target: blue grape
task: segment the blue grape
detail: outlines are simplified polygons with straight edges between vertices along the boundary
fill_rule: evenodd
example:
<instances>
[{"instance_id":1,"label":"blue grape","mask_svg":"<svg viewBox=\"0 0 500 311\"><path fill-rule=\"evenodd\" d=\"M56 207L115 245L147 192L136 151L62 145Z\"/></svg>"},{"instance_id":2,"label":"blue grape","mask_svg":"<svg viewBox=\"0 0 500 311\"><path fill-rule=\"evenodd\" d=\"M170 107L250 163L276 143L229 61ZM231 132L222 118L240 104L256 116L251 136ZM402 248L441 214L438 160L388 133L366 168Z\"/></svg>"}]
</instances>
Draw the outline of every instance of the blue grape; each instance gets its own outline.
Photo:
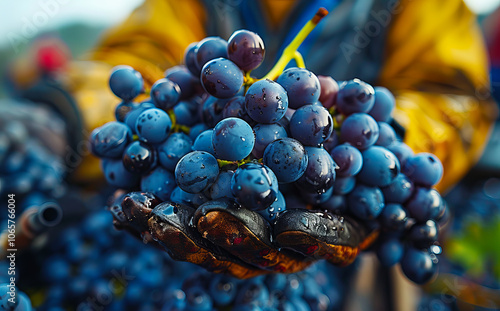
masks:
<instances>
[{"instance_id":1,"label":"blue grape","mask_svg":"<svg viewBox=\"0 0 500 311\"><path fill-rule=\"evenodd\" d=\"M308 192L315 192L320 194L325 192L334 185L335 177L335 168L337 167L335 163L328 152L322 148L312 147L305 147L308 160L306 169L303 175L296 181L296 185L300 188Z\"/></svg>"},{"instance_id":2,"label":"blue grape","mask_svg":"<svg viewBox=\"0 0 500 311\"><path fill-rule=\"evenodd\" d=\"M327 139L329 138L333 131L333 120L329 112L323 106L317 105L304 105L295 111L290 121L290 128L291 136L299 141L306 146L317 146L323 143Z\"/></svg>"},{"instance_id":3,"label":"blue grape","mask_svg":"<svg viewBox=\"0 0 500 311\"><path fill-rule=\"evenodd\" d=\"M173 110L177 124L184 125L189 127L195 125L200 120L197 117L197 107L193 107L193 105L189 102L185 101L181 101L181 102L174 106Z\"/></svg>"},{"instance_id":4,"label":"blue grape","mask_svg":"<svg viewBox=\"0 0 500 311\"><path fill-rule=\"evenodd\" d=\"M235 301L236 305L241 304L250 304L263 305L269 301L269 292L263 283L259 281L252 280L244 283L238 292L237 296Z\"/></svg>"},{"instance_id":5,"label":"blue grape","mask_svg":"<svg viewBox=\"0 0 500 311\"><path fill-rule=\"evenodd\" d=\"M388 146L387 145L387 149L393 153L398 159L400 163L401 168L404 169L407 159L413 156L414 154L413 150L407 145L406 144L402 142L397 141L392 144Z\"/></svg>"},{"instance_id":6,"label":"blue grape","mask_svg":"<svg viewBox=\"0 0 500 311\"><path fill-rule=\"evenodd\" d=\"M376 250L376 255L380 262L383 266L390 267L400 262L403 256L404 252L404 247L402 243L396 238L390 238L385 240L379 244Z\"/></svg>"},{"instance_id":7,"label":"blue grape","mask_svg":"<svg viewBox=\"0 0 500 311\"><path fill-rule=\"evenodd\" d=\"M249 117L246 111L245 104L245 97L241 96L235 96L235 97L228 101L224 107L222 112L223 118L236 117L243 119L248 122Z\"/></svg>"},{"instance_id":8,"label":"blue grape","mask_svg":"<svg viewBox=\"0 0 500 311\"><path fill-rule=\"evenodd\" d=\"M362 151L363 161L363 166L357 176L358 180L368 185L382 187L387 186L392 183L395 178L400 172L400 167L399 162L395 155L385 148L378 146L372 146Z\"/></svg>"},{"instance_id":9,"label":"blue grape","mask_svg":"<svg viewBox=\"0 0 500 311\"><path fill-rule=\"evenodd\" d=\"M160 143L166 140L170 132L172 125L171 119L166 112L162 110L157 108L152 108L154 109L149 109L141 113L138 118L136 124L136 132L141 140L147 143L155 144Z\"/></svg>"},{"instance_id":10,"label":"blue grape","mask_svg":"<svg viewBox=\"0 0 500 311\"><path fill-rule=\"evenodd\" d=\"M181 290L179 289L175 289L177 290L173 290L167 294L166 302L163 306L161 310L164 311L181 311L185 309L186 305L186 297L185 293Z\"/></svg>"},{"instance_id":11,"label":"blue grape","mask_svg":"<svg viewBox=\"0 0 500 311\"><path fill-rule=\"evenodd\" d=\"M212 278L210 282L209 289L210 296L214 301L215 304L220 306L223 305L229 305L235 299L237 292L236 282L235 282L229 277L221 274L217 274Z\"/></svg>"},{"instance_id":12,"label":"blue grape","mask_svg":"<svg viewBox=\"0 0 500 311\"><path fill-rule=\"evenodd\" d=\"M214 128L212 135L212 142L216 155L219 159L233 161L239 161L250 155L254 147L255 141L255 135L250 125L243 120L238 118L228 118L219 122Z\"/></svg>"},{"instance_id":13,"label":"blue grape","mask_svg":"<svg viewBox=\"0 0 500 311\"><path fill-rule=\"evenodd\" d=\"M195 286L187 289L186 294L186 306L185 311L211 311L212 309L213 303L211 298L205 290L201 287Z\"/></svg>"},{"instance_id":14,"label":"blue grape","mask_svg":"<svg viewBox=\"0 0 500 311\"><path fill-rule=\"evenodd\" d=\"M122 157L124 167L129 171L133 173L144 173L148 171L156 166L157 160L156 151L152 147L145 143L139 141L135 141L130 144L126 149L123 154L123 159Z\"/></svg>"},{"instance_id":15,"label":"blue grape","mask_svg":"<svg viewBox=\"0 0 500 311\"><path fill-rule=\"evenodd\" d=\"M154 108L156 107L152 102L146 101L139 104L135 105L131 111L127 114L124 121L127 126L131 129L133 133L136 133L136 128L135 126L138 118L141 113L148 109Z\"/></svg>"},{"instance_id":16,"label":"blue grape","mask_svg":"<svg viewBox=\"0 0 500 311\"><path fill-rule=\"evenodd\" d=\"M375 95L375 99L374 104L372 108L368 113L377 121L382 122L389 122L392 118L392 112L395 106L395 99L393 95L390 91L383 87L374 87Z\"/></svg>"},{"instance_id":17,"label":"blue grape","mask_svg":"<svg viewBox=\"0 0 500 311\"><path fill-rule=\"evenodd\" d=\"M208 127L203 123L199 123L190 128L189 136L193 142L194 141L195 141L200 134L208 129Z\"/></svg>"},{"instance_id":18,"label":"blue grape","mask_svg":"<svg viewBox=\"0 0 500 311\"><path fill-rule=\"evenodd\" d=\"M232 176L234 175L234 171L226 171L220 172L216 180L213 184L208 190L208 196L213 200L226 197L227 198L233 198L231 190L231 184Z\"/></svg>"},{"instance_id":19,"label":"blue grape","mask_svg":"<svg viewBox=\"0 0 500 311\"><path fill-rule=\"evenodd\" d=\"M273 170L277 177L280 183L290 183L296 181L303 175L307 168L308 164L308 157L305 149L299 141L291 138L280 138L269 144L266 148L263 155L263 163Z\"/></svg>"},{"instance_id":20,"label":"blue grape","mask_svg":"<svg viewBox=\"0 0 500 311\"><path fill-rule=\"evenodd\" d=\"M278 191L276 200L267 208L263 210L257 212L262 216L270 223L274 223L274 222L279 214L286 210L286 204L285 199L283 195L280 191Z\"/></svg>"},{"instance_id":21,"label":"blue grape","mask_svg":"<svg viewBox=\"0 0 500 311\"><path fill-rule=\"evenodd\" d=\"M247 30L238 30L232 34L228 41L227 51L229 59L235 63L242 70L246 72L250 71L258 67L264 61L265 52L264 43L258 34Z\"/></svg>"},{"instance_id":22,"label":"blue grape","mask_svg":"<svg viewBox=\"0 0 500 311\"><path fill-rule=\"evenodd\" d=\"M161 109L166 111L172 108L176 105L179 100L181 96L181 90L179 86L175 83L167 79L163 78L156 81L151 88L151 97L156 106Z\"/></svg>"},{"instance_id":23,"label":"blue grape","mask_svg":"<svg viewBox=\"0 0 500 311\"><path fill-rule=\"evenodd\" d=\"M346 177L353 176L359 173L363 165L363 158L361 152L357 149L348 144L342 144L338 145L331 150L330 154L335 162L339 167L336 171L337 177Z\"/></svg>"},{"instance_id":24,"label":"blue grape","mask_svg":"<svg viewBox=\"0 0 500 311\"><path fill-rule=\"evenodd\" d=\"M436 266L433 261L430 255L427 251L422 251L412 248L407 248L401 261L401 267L403 272L407 278L414 282L418 284L423 284L429 281L435 275L436 271Z\"/></svg>"},{"instance_id":25,"label":"blue grape","mask_svg":"<svg viewBox=\"0 0 500 311\"><path fill-rule=\"evenodd\" d=\"M354 188L356 184L356 178L352 177L344 177L336 178L335 183L333 189L333 193L339 195L344 195L350 193Z\"/></svg>"},{"instance_id":26,"label":"blue grape","mask_svg":"<svg viewBox=\"0 0 500 311\"><path fill-rule=\"evenodd\" d=\"M425 223L413 225L410 230L408 236L411 241L418 247L426 248L436 241L438 237L438 233L439 229L435 221L431 220L427 220Z\"/></svg>"},{"instance_id":27,"label":"blue grape","mask_svg":"<svg viewBox=\"0 0 500 311\"><path fill-rule=\"evenodd\" d=\"M131 111L132 111L137 104L130 102L120 102L115 109L115 119L119 122L124 122L126 115Z\"/></svg>"},{"instance_id":28,"label":"blue grape","mask_svg":"<svg viewBox=\"0 0 500 311\"><path fill-rule=\"evenodd\" d=\"M291 274L287 276L287 281L285 286L284 293L288 298L299 297L303 295L304 291L304 287L300 279L295 274Z\"/></svg>"},{"instance_id":29,"label":"blue grape","mask_svg":"<svg viewBox=\"0 0 500 311\"><path fill-rule=\"evenodd\" d=\"M243 79L243 74L236 64L229 60L224 58L215 58L206 63L203 67L201 73L201 82L206 92L215 97L220 98L230 98L236 95L242 87L244 78Z\"/></svg>"},{"instance_id":30,"label":"blue grape","mask_svg":"<svg viewBox=\"0 0 500 311\"><path fill-rule=\"evenodd\" d=\"M172 173L161 167L157 167L149 173L141 178L141 190L145 192L149 192L160 198L161 200L165 201L169 199L171 193L176 186L175 176Z\"/></svg>"},{"instance_id":31,"label":"blue grape","mask_svg":"<svg viewBox=\"0 0 500 311\"><path fill-rule=\"evenodd\" d=\"M166 141L161 144L157 147L158 156L160 164L167 169L174 172L176 165L180 158L191 151L193 143L191 139L186 134L182 133L173 133L168 137Z\"/></svg>"},{"instance_id":32,"label":"blue grape","mask_svg":"<svg viewBox=\"0 0 500 311\"><path fill-rule=\"evenodd\" d=\"M416 187L412 196L406 203L405 206L408 210L410 216L414 218L419 222L424 222L429 219L435 219L441 214L444 209L444 204L442 199L439 193L435 190L422 187Z\"/></svg>"},{"instance_id":33,"label":"blue grape","mask_svg":"<svg viewBox=\"0 0 500 311\"><path fill-rule=\"evenodd\" d=\"M102 167L106 180L110 185L121 188L131 188L138 184L139 180L138 176L130 172L126 169L122 160L120 159L107 159L102 161Z\"/></svg>"},{"instance_id":34,"label":"blue grape","mask_svg":"<svg viewBox=\"0 0 500 311\"><path fill-rule=\"evenodd\" d=\"M443 167L439 159L435 155L428 153L420 153L408 158L403 168L403 173L411 179L415 184L422 185L426 187L431 187L439 182L443 174Z\"/></svg>"},{"instance_id":35,"label":"blue grape","mask_svg":"<svg viewBox=\"0 0 500 311\"><path fill-rule=\"evenodd\" d=\"M359 149L365 149L369 147L374 144L377 140L379 136L379 130L378 125L374 119L370 116L366 114L362 113L354 113L345 119L341 126L341 130L340 137L343 142L347 142Z\"/></svg>"},{"instance_id":36,"label":"blue grape","mask_svg":"<svg viewBox=\"0 0 500 311\"><path fill-rule=\"evenodd\" d=\"M300 191L300 196L303 201L309 204L314 205L318 205L325 202L330 199L330 198L333 194L334 187L330 187L324 192L320 193L314 192Z\"/></svg>"},{"instance_id":37,"label":"blue grape","mask_svg":"<svg viewBox=\"0 0 500 311\"><path fill-rule=\"evenodd\" d=\"M345 195L332 195L329 199L319 205L321 208L327 210L331 212L338 212L343 213L347 211L347 200Z\"/></svg>"},{"instance_id":38,"label":"blue grape","mask_svg":"<svg viewBox=\"0 0 500 311\"><path fill-rule=\"evenodd\" d=\"M195 151L204 151L209 153L215 156L216 155L214 147L212 142L213 130L214 129L208 129L206 130L200 134L198 136L194 142L192 149Z\"/></svg>"},{"instance_id":39,"label":"blue grape","mask_svg":"<svg viewBox=\"0 0 500 311\"><path fill-rule=\"evenodd\" d=\"M90 142L92 152L98 157L113 158L120 158L128 144L132 141L132 132L125 124L118 122L109 122L93 131L91 135Z\"/></svg>"},{"instance_id":40,"label":"blue grape","mask_svg":"<svg viewBox=\"0 0 500 311\"><path fill-rule=\"evenodd\" d=\"M249 209L254 210L262 210L267 208L276 200L278 193L278 182L276 177L272 170L265 165L251 162L243 165L238 168L232 178L231 185L231 190L237 202Z\"/></svg>"},{"instance_id":41,"label":"blue grape","mask_svg":"<svg viewBox=\"0 0 500 311\"><path fill-rule=\"evenodd\" d=\"M199 193L209 188L216 180L219 173L219 168L218 163L214 156L205 151L194 151L187 154L180 159L175 169L175 178L179 187L183 190L190 193Z\"/></svg>"},{"instance_id":42,"label":"blue grape","mask_svg":"<svg viewBox=\"0 0 500 311\"><path fill-rule=\"evenodd\" d=\"M195 208L210 200L202 193L196 193L194 194L186 192L179 187L176 187L172 192L170 197L170 201L174 203L183 204L190 206Z\"/></svg>"},{"instance_id":43,"label":"blue grape","mask_svg":"<svg viewBox=\"0 0 500 311\"><path fill-rule=\"evenodd\" d=\"M404 208L399 204L391 203L387 203L379 217L379 220L385 229L386 229L398 232L402 231L405 227L408 219L407 214Z\"/></svg>"},{"instance_id":44,"label":"blue grape","mask_svg":"<svg viewBox=\"0 0 500 311\"><path fill-rule=\"evenodd\" d=\"M223 119L223 110L225 106L229 100L227 99L219 99L213 96L209 96L204 102L201 109L202 117L202 121L209 127L214 127L217 123Z\"/></svg>"},{"instance_id":45,"label":"blue grape","mask_svg":"<svg viewBox=\"0 0 500 311\"><path fill-rule=\"evenodd\" d=\"M375 187L371 187L366 185L361 184L357 184L351 193L347 197L349 211L357 217L364 220L369 220L374 219L380 215L384 208L384 200L383 195L379 188Z\"/></svg>"},{"instance_id":46,"label":"blue grape","mask_svg":"<svg viewBox=\"0 0 500 311\"><path fill-rule=\"evenodd\" d=\"M375 91L372 86L358 79L354 79L344 83L340 87L337 97L336 105L339 111L344 115L350 115L354 113L367 113L371 110L374 105L375 99Z\"/></svg>"},{"instance_id":47,"label":"blue grape","mask_svg":"<svg viewBox=\"0 0 500 311\"><path fill-rule=\"evenodd\" d=\"M143 92L144 84L143 79L140 73L129 66L123 65L114 67L110 76L109 83L110 88L113 93L118 97L125 101L130 101L136 97Z\"/></svg>"},{"instance_id":48,"label":"blue grape","mask_svg":"<svg viewBox=\"0 0 500 311\"><path fill-rule=\"evenodd\" d=\"M191 97L195 92L198 81L190 72L185 66L179 65L181 66L175 66L169 69L165 73L165 78L173 82L178 85L181 91L180 94L180 100L185 100Z\"/></svg>"},{"instance_id":49,"label":"blue grape","mask_svg":"<svg viewBox=\"0 0 500 311\"><path fill-rule=\"evenodd\" d=\"M219 37L207 37L200 41L197 45L195 49L195 61L197 69L197 74L194 75L199 78L201 70L206 63L211 60L220 57L227 58L227 42Z\"/></svg>"},{"instance_id":50,"label":"blue grape","mask_svg":"<svg viewBox=\"0 0 500 311\"><path fill-rule=\"evenodd\" d=\"M268 79L262 80L256 82L249 87L245 96L245 105L247 113L252 119L259 123L273 123L279 121L284 116L288 106L288 101L289 99L285 90L281 85L271 80Z\"/></svg>"},{"instance_id":51,"label":"blue grape","mask_svg":"<svg viewBox=\"0 0 500 311\"><path fill-rule=\"evenodd\" d=\"M379 128L379 137L375 144L384 147L386 147L390 145L396 141L396 134L393 128L388 124L384 122L378 122Z\"/></svg>"},{"instance_id":52,"label":"blue grape","mask_svg":"<svg viewBox=\"0 0 500 311\"><path fill-rule=\"evenodd\" d=\"M288 137L285 128L281 124L277 123L273 123L271 124L258 124L253 127L253 130L255 134L255 144L252 153L256 158L262 158L264 153L265 148L272 142L280 138Z\"/></svg>"},{"instance_id":53,"label":"blue grape","mask_svg":"<svg viewBox=\"0 0 500 311\"><path fill-rule=\"evenodd\" d=\"M193 42L186 47L184 54L184 63L189 71L193 76L194 77L198 78L200 73L201 67L199 69L196 63L196 49L199 42Z\"/></svg>"},{"instance_id":54,"label":"blue grape","mask_svg":"<svg viewBox=\"0 0 500 311\"><path fill-rule=\"evenodd\" d=\"M339 134L338 136L335 131L333 131L329 138L323 142L323 148L329 152L331 152L334 148L340 144Z\"/></svg>"},{"instance_id":55,"label":"blue grape","mask_svg":"<svg viewBox=\"0 0 500 311\"><path fill-rule=\"evenodd\" d=\"M283 86L287 93L289 98L289 104L290 108L297 109L305 105L316 103L318 100L321 92L320 83L316 75L307 69L301 68L294 67L287 69L278 77L277 82Z\"/></svg>"},{"instance_id":56,"label":"blue grape","mask_svg":"<svg viewBox=\"0 0 500 311\"><path fill-rule=\"evenodd\" d=\"M45 261L44 267L42 272L44 277L44 280L48 283L52 284L57 283L62 283L68 280L71 276L71 267L67 260L61 256L57 255L53 255L55 256L48 257Z\"/></svg>"},{"instance_id":57,"label":"blue grape","mask_svg":"<svg viewBox=\"0 0 500 311\"><path fill-rule=\"evenodd\" d=\"M413 192L414 187L412 181L407 177L401 173L396 176L396 178L389 185L381 188L385 199L387 203L397 203L402 204L406 202Z\"/></svg>"}]
</instances>

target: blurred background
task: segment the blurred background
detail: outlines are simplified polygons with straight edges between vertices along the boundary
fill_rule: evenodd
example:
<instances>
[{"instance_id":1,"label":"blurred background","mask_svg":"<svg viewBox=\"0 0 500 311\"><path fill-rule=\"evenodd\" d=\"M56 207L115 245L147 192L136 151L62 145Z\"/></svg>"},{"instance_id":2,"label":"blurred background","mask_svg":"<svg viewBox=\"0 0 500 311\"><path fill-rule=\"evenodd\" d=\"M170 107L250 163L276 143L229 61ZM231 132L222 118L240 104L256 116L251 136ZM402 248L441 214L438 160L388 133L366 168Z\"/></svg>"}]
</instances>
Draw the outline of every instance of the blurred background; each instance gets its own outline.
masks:
<instances>
[{"instance_id":1,"label":"blurred background","mask_svg":"<svg viewBox=\"0 0 500 311\"><path fill-rule=\"evenodd\" d=\"M409 285L411 293L418 291L418 299L409 294L399 293L405 299L416 300L420 310L494 310L499 305L500 289L500 223L499 213L500 209L500 126L498 120L488 145L480 161L464 180L450 191L446 197L448 204L454 209L456 218L452 227L454 234L447 236L449 254L445 254L443 271L448 274L440 282L428 285L423 293ZM65 60L82 58L95 44L106 30L124 20L143 0L74 0L0 1L0 76L4 79L4 74L15 60L30 57L36 40L56 40L56 47L63 51ZM495 99L500 100L500 0L465 0L467 6L476 13L490 53L491 93ZM123 259L131 261L137 274L143 269L161 273L184 280L175 270L192 269L202 273L189 264L173 263L167 258L148 250L138 259L132 254L123 255L120 259L115 253L110 265L120 267L119 261ZM96 237L86 238L100 246L99 252L106 252L112 241L118 241L119 249L132 249L141 244L120 237L111 231L105 234L110 239L101 241ZM152 290L161 284L161 280L147 279L129 289L130 301L141 301L147 295L162 295L159 293L144 293L144 283ZM82 226L104 231L111 218L108 212L103 213L96 209ZM50 295L57 297L59 287L50 291L41 291L27 281L24 285L34 305L39 304ZM357 286L363 300L352 302L352 311L359 307L370 311L369 304L374 294L362 286L363 282L358 280ZM55 262L53 270L75 269L73 265L67 266L60 257L49 257L44 263ZM152 267L163 261L172 267L159 272ZM82 281L71 285L82 292L90 285ZM8 97L9 92L3 82L0 91L0 99ZM70 238L56 243L63 245L76 233L69 228L65 232ZM176 292L165 288L167 298L174 300ZM95 267L90 263L85 266L85 273L93 273ZM95 198L95 206L102 206L106 203L100 198ZM71 256L78 258L80 249L75 249ZM124 296L126 286L122 288L116 291ZM26 270L20 275L38 272ZM342 279L342 272L334 271L338 277ZM172 288L179 287L180 283L171 283ZM120 281L120 277L114 277L115 282ZM102 310L89 308L80 310ZM125 307L118 305L115 310ZM59 249L52 249L56 254ZM31 284L36 289L30 290ZM147 255L149 261L145 263Z\"/></svg>"}]
</instances>

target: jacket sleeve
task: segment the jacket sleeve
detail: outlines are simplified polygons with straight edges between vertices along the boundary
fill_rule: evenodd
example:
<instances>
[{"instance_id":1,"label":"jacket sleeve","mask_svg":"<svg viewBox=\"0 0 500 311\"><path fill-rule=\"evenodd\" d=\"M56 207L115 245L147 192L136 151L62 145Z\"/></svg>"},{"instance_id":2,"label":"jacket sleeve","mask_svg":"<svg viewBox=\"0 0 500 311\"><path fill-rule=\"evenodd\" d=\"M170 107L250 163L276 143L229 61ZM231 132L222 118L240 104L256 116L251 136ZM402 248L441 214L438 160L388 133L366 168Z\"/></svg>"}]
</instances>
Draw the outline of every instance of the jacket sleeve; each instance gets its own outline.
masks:
<instances>
[{"instance_id":1,"label":"jacket sleeve","mask_svg":"<svg viewBox=\"0 0 500 311\"><path fill-rule=\"evenodd\" d=\"M443 1L425 0L405 0L393 9L393 20L388 31L384 65L378 83L387 87L396 95L395 119L406 128L405 142L417 152L430 152L436 154L441 160L445 170L443 178L437 188L444 191L460 180L479 158L489 135L491 127L497 113L489 92L488 65L484 42L475 18L462 1L458 0Z\"/></svg>"},{"instance_id":2,"label":"jacket sleeve","mask_svg":"<svg viewBox=\"0 0 500 311\"><path fill-rule=\"evenodd\" d=\"M206 18L204 8L198 0L173 1L169 0L147 0L136 9L125 21L107 32L94 50L89 52L84 61L76 61L71 64L67 81L69 89L74 96L79 106L85 126L84 132L88 135L95 128L113 120L115 106L121 101L109 91L108 81L110 72L113 66L124 64L129 65L140 71L145 81L145 88L149 89L154 82L163 77L164 70L174 65L181 63L185 49L190 43L198 41L205 37L204 27ZM83 157L82 166L75 172L77 181L90 182L97 176L101 176L97 158L90 155Z\"/></svg>"}]
</instances>

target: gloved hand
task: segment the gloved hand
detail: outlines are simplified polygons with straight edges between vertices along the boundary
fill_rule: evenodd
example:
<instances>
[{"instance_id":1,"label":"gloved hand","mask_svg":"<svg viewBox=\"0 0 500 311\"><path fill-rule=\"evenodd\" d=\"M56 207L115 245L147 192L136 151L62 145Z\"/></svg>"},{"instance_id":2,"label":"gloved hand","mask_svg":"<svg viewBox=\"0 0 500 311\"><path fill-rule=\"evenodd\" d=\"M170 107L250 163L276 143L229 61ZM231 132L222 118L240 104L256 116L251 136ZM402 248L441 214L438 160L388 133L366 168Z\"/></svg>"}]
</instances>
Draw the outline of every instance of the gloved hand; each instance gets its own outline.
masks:
<instances>
[{"instance_id":1,"label":"gloved hand","mask_svg":"<svg viewBox=\"0 0 500 311\"><path fill-rule=\"evenodd\" d=\"M278 215L276 222L271 226L262 216L255 212L241 207L230 199L219 199L200 205L197 209L176 203L162 202L149 193L133 192L126 194L118 191L110 208L114 218L114 225L119 229L128 230L145 242L151 242L167 251L173 259L197 264L212 272L229 274L242 279L275 272L284 273L293 273L304 269L316 260L325 259L336 265L346 265L352 263L361 250L370 245L377 235L377 231L370 230L363 224L351 218L326 212L311 211L304 209L290 209Z\"/></svg>"}]
</instances>

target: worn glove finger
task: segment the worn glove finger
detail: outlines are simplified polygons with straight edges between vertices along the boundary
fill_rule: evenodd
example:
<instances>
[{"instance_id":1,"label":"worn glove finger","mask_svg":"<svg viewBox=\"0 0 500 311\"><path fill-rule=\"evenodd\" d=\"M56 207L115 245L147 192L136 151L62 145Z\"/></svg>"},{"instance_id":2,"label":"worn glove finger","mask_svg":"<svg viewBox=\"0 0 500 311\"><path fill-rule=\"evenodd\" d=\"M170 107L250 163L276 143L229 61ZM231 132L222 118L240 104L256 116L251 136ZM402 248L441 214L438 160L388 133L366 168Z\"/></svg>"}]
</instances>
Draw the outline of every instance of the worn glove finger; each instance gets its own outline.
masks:
<instances>
[{"instance_id":1,"label":"worn glove finger","mask_svg":"<svg viewBox=\"0 0 500 311\"><path fill-rule=\"evenodd\" d=\"M268 272L246 264L219 247L204 239L192 223L192 217L195 211L194 209L188 206L169 202L164 202L155 207L152 212L148 222L150 232L155 240L164 247L173 259L177 260L190 262L201 266L210 271L217 273L228 273L241 279L248 278L267 273Z\"/></svg>"},{"instance_id":2,"label":"worn glove finger","mask_svg":"<svg viewBox=\"0 0 500 311\"><path fill-rule=\"evenodd\" d=\"M372 232L354 219L326 212L314 211L302 209L290 209L280 214L277 219L274 225L274 236L276 244L283 248L290 249L312 258L317 259L325 259L334 264L339 265L347 265L353 262L360 251L367 247L376 238L377 232Z\"/></svg>"},{"instance_id":3,"label":"worn glove finger","mask_svg":"<svg viewBox=\"0 0 500 311\"><path fill-rule=\"evenodd\" d=\"M194 215L194 223L201 235L208 240L224 249L233 255L250 264L266 270L285 273L293 273L302 270L311 264L314 261L299 254L285 250L278 250L272 242L271 229L268 222L261 216L257 213L241 207L233 201L224 199L219 199L202 204L196 211Z\"/></svg>"}]
</instances>

